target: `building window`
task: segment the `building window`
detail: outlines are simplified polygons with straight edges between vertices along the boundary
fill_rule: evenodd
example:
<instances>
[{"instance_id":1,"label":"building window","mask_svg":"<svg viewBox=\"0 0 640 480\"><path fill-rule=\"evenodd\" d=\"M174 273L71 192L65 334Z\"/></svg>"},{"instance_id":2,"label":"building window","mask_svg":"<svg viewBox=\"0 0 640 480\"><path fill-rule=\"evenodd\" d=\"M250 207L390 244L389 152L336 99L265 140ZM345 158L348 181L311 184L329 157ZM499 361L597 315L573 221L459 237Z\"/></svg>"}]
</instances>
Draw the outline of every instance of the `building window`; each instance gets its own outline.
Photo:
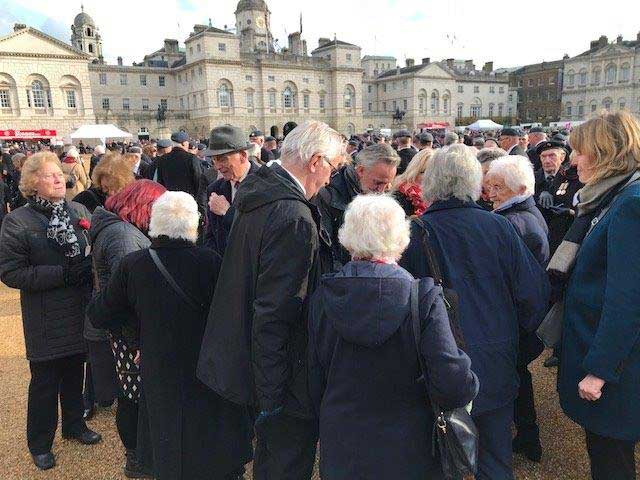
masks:
<instances>
[{"instance_id":1,"label":"building window","mask_svg":"<svg viewBox=\"0 0 640 480\"><path fill-rule=\"evenodd\" d=\"M319 83L320 85L324 85L325 83L325 81L322 77L320 80L319 78Z\"/></svg>"},{"instance_id":2,"label":"building window","mask_svg":"<svg viewBox=\"0 0 640 480\"><path fill-rule=\"evenodd\" d=\"M481 115L481 105L472 105L470 108L470 116L476 118L480 117Z\"/></svg>"},{"instance_id":3,"label":"building window","mask_svg":"<svg viewBox=\"0 0 640 480\"><path fill-rule=\"evenodd\" d=\"M36 80L32 82L31 90L33 101L33 108L45 108L45 92L43 86L41 82Z\"/></svg>"},{"instance_id":4,"label":"building window","mask_svg":"<svg viewBox=\"0 0 640 480\"><path fill-rule=\"evenodd\" d=\"M197 52L200 53L201 51L201 45L199 44L197 44L196 47Z\"/></svg>"},{"instance_id":5,"label":"building window","mask_svg":"<svg viewBox=\"0 0 640 480\"><path fill-rule=\"evenodd\" d=\"M203 107L205 106L205 98L204 93L201 92L200 95L200 100Z\"/></svg>"},{"instance_id":6,"label":"building window","mask_svg":"<svg viewBox=\"0 0 640 480\"><path fill-rule=\"evenodd\" d=\"M253 79L252 75L246 75L245 77L245 81L252 82L253 80Z\"/></svg>"},{"instance_id":7,"label":"building window","mask_svg":"<svg viewBox=\"0 0 640 480\"><path fill-rule=\"evenodd\" d=\"M147 86L147 76L145 75L140 75L140 85L143 86Z\"/></svg>"},{"instance_id":8,"label":"building window","mask_svg":"<svg viewBox=\"0 0 640 480\"><path fill-rule=\"evenodd\" d=\"M395 99L393 102L393 111L396 111L397 109L397 102Z\"/></svg>"},{"instance_id":9,"label":"building window","mask_svg":"<svg viewBox=\"0 0 640 480\"><path fill-rule=\"evenodd\" d=\"M269 105L270 109L275 109L276 107L276 92L274 91L270 91L269 94Z\"/></svg>"},{"instance_id":10,"label":"building window","mask_svg":"<svg viewBox=\"0 0 640 480\"><path fill-rule=\"evenodd\" d=\"M567 74L567 87L574 87L575 83L575 74L573 70L570 70Z\"/></svg>"},{"instance_id":11,"label":"building window","mask_svg":"<svg viewBox=\"0 0 640 480\"><path fill-rule=\"evenodd\" d=\"M72 109L76 109L77 107L76 98L76 94L75 90L67 90L66 93L66 98L67 108Z\"/></svg>"},{"instance_id":12,"label":"building window","mask_svg":"<svg viewBox=\"0 0 640 480\"><path fill-rule=\"evenodd\" d=\"M165 87L166 83L165 78L166 77L162 75L158 77L158 83L160 87Z\"/></svg>"},{"instance_id":13,"label":"building window","mask_svg":"<svg viewBox=\"0 0 640 480\"><path fill-rule=\"evenodd\" d=\"M309 79L308 77L304 77L303 79L303 83L309 84Z\"/></svg>"},{"instance_id":14,"label":"building window","mask_svg":"<svg viewBox=\"0 0 640 480\"><path fill-rule=\"evenodd\" d=\"M105 73L99 73L99 81L100 85L107 85L107 74Z\"/></svg>"},{"instance_id":15,"label":"building window","mask_svg":"<svg viewBox=\"0 0 640 480\"><path fill-rule=\"evenodd\" d=\"M253 110L254 108L254 93L253 91L250 91L246 92L246 105L248 110Z\"/></svg>"},{"instance_id":16,"label":"building window","mask_svg":"<svg viewBox=\"0 0 640 480\"><path fill-rule=\"evenodd\" d=\"M146 111L149 110L149 99L145 98L142 98L141 101L142 106L142 110Z\"/></svg>"},{"instance_id":17,"label":"building window","mask_svg":"<svg viewBox=\"0 0 640 480\"><path fill-rule=\"evenodd\" d=\"M583 116L584 114L584 105L581 103L579 103L577 107L578 108L578 112L577 112L579 116Z\"/></svg>"},{"instance_id":18,"label":"building window","mask_svg":"<svg viewBox=\"0 0 640 480\"><path fill-rule=\"evenodd\" d=\"M387 111L387 104L388 103L384 102L382 104L382 109L383 111Z\"/></svg>"},{"instance_id":19,"label":"building window","mask_svg":"<svg viewBox=\"0 0 640 480\"><path fill-rule=\"evenodd\" d=\"M219 43L218 46L218 50L221 52L226 52L226 44L224 43Z\"/></svg>"},{"instance_id":20,"label":"building window","mask_svg":"<svg viewBox=\"0 0 640 480\"><path fill-rule=\"evenodd\" d=\"M579 82L580 86L586 86L587 82L587 71L585 70L581 70L579 74Z\"/></svg>"},{"instance_id":21,"label":"building window","mask_svg":"<svg viewBox=\"0 0 640 480\"><path fill-rule=\"evenodd\" d=\"M368 93L372 93L372 85L368 85L367 89L368 91Z\"/></svg>"},{"instance_id":22,"label":"building window","mask_svg":"<svg viewBox=\"0 0 640 480\"><path fill-rule=\"evenodd\" d=\"M504 94L504 87L500 86L502 87L499 87L499 92L500 94Z\"/></svg>"},{"instance_id":23,"label":"building window","mask_svg":"<svg viewBox=\"0 0 640 480\"><path fill-rule=\"evenodd\" d=\"M127 110L127 112L130 108L130 99L128 98L123 98L122 103L123 101L122 106L123 110Z\"/></svg>"},{"instance_id":24,"label":"building window","mask_svg":"<svg viewBox=\"0 0 640 480\"><path fill-rule=\"evenodd\" d=\"M352 60L352 54L346 54L346 58L347 62L351 62Z\"/></svg>"},{"instance_id":25,"label":"building window","mask_svg":"<svg viewBox=\"0 0 640 480\"><path fill-rule=\"evenodd\" d=\"M449 98L446 94L443 98L443 112L445 115L449 115L449 110L450 110L449 106L449 102L450 102Z\"/></svg>"},{"instance_id":26,"label":"building window","mask_svg":"<svg viewBox=\"0 0 640 480\"><path fill-rule=\"evenodd\" d=\"M268 77L268 81L273 82L275 82L275 76L269 75Z\"/></svg>"},{"instance_id":27,"label":"building window","mask_svg":"<svg viewBox=\"0 0 640 480\"><path fill-rule=\"evenodd\" d=\"M283 106L286 110L287 109L293 108L294 104L294 94L290 87L286 87L283 92Z\"/></svg>"},{"instance_id":28,"label":"building window","mask_svg":"<svg viewBox=\"0 0 640 480\"><path fill-rule=\"evenodd\" d=\"M538 80L538 86L542 86L543 82L543 80L544 79L540 78Z\"/></svg>"},{"instance_id":29,"label":"building window","mask_svg":"<svg viewBox=\"0 0 640 480\"><path fill-rule=\"evenodd\" d=\"M331 58L331 54L328 54L327 56L327 60L329 60L330 62Z\"/></svg>"},{"instance_id":30,"label":"building window","mask_svg":"<svg viewBox=\"0 0 640 480\"><path fill-rule=\"evenodd\" d=\"M513 94L510 94L508 97L508 101L511 102L513 101Z\"/></svg>"},{"instance_id":31,"label":"building window","mask_svg":"<svg viewBox=\"0 0 640 480\"><path fill-rule=\"evenodd\" d=\"M611 99L608 98L603 101L603 106L605 110L610 111L611 109L612 103Z\"/></svg>"},{"instance_id":32,"label":"building window","mask_svg":"<svg viewBox=\"0 0 640 480\"><path fill-rule=\"evenodd\" d=\"M198 73L200 77L203 75L203 70L201 66L199 66L198 69Z\"/></svg>"},{"instance_id":33,"label":"building window","mask_svg":"<svg viewBox=\"0 0 640 480\"><path fill-rule=\"evenodd\" d=\"M533 87L534 85L534 81L533 79L529 79L528 81L528 85L529 87Z\"/></svg>"},{"instance_id":34,"label":"building window","mask_svg":"<svg viewBox=\"0 0 640 480\"><path fill-rule=\"evenodd\" d=\"M499 104L498 107L498 117L502 117L503 115L503 108L504 108L503 104ZM509 110L509 115L511 115L511 107Z\"/></svg>"},{"instance_id":35,"label":"building window","mask_svg":"<svg viewBox=\"0 0 640 480\"><path fill-rule=\"evenodd\" d=\"M422 113L424 112L425 108L425 98L422 94L419 98L419 112Z\"/></svg>"},{"instance_id":36,"label":"building window","mask_svg":"<svg viewBox=\"0 0 640 480\"><path fill-rule=\"evenodd\" d=\"M430 103L431 110L431 114L433 115L437 115L439 111L439 95L435 90L431 95L431 105Z\"/></svg>"},{"instance_id":37,"label":"building window","mask_svg":"<svg viewBox=\"0 0 640 480\"><path fill-rule=\"evenodd\" d=\"M309 109L310 107L310 99L309 94L305 93L303 96L303 108L305 109Z\"/></svg>"},{"instance_id":38,"label":"building window","mask_svg":"<svg viewBox=\"0 0 640 480\"><path fill-rule=\"evenodd\" d=\"M160 106L164 109L168 109L168 100L166 99L160 99Z\"/></svg>"},{"instance_id":39,"label":"building window","mask_svg":"<svg viewBox=\"0 0 640 480\"><path fill-rule=\"evenodd\" d=\"M606 83L608 84L612 84L616 81L617 70L615 65L609 65L606 70Z\"/></svg>"},{"instance_id":40,"label":"building window","mask_svg":"<svg viewBox=\"0 0 640 480\"><path fill-rule=\"evenodd\" d=\"M120 76L120 85L127 85L128 83L128 81L127 74L123 73L121 73Z\"/></svg>"},{"instance_id":41,"label":"building window","mask_svg":"<svg viewBox=\"0 0 640 480\"><path fill-rule=\"evenodd\" d=\"M102 101L102 109L104 110L108 110L110 107L110 102L109 98L103 98Z\"/></svg>"},{"instance_id":42,"label":"building window","mask_svg":"<svg viewBox=\"0 0 640 480\"><path fill-rule=\"evenodd\" d=\"M494 94L495 94L495 86L490 86L489 89L489 93Z\"/></svg>"},{"instance_id":43,"label":"building window","mask_svg":"<svg viewBox=\"0 0 640 480\"><path fill-rule=\"evenodd\" d=\"M345 89L344 94L344 108L349 109L353 108L354 104L355 91L354 90L349 84Z\"/></svg>"},{"instance_id":44,"label":"building window","mask_svg":"<svg viewBox=\"0 0 640 480\"><path fill-rule=\"evenodd\" d=\"M403 89L405 89L406 91L408 83L407 80L403 80L402 85L403 85Z\"/></svg>"},{"instance_id":45,"label":"building window","mask_svg":"<svg viewBox=\"0 0 640 480\"><path fill-rule=\"evenodd\" d=\"M189 47L189 51L190 55L193 55L193 47Z\"/></svg>"},{"instance_id":46,"label":"building window","mask_svg":"<svg viewBox=\"0 0 640 480\"><path fill-rule=\"evenodd\" d=\"M619 100L619 104L618 106L619 110L624 110L626 107L626 103L625 99L621 99Z\"/></svg>"},{"instance_id":47,"label":"building window","mask_svg":"<svg viewBox=\"0 0 640 480\"><path fill-rule=\"evenodd\" d=\"M625 82L629 82L630 78L630 68L629 64L624 64L621 66L620 73L620 78L619 80L621 83Z\"/></svg>"},{"instance_id":48,"label":"building window","mask_svg":"<svg viewBox=\"0 0 640 480\"><path fill-rule=\"evenodd\" d=\"M457 105L457 117L462 119L463 115L464 104L460 103L458 104Z\"/></svg>"},{"instance_id":49,"label":"building window","mask_svg":"<svg viewBox=\"0 0 640 480\"><path fill-rule=\"evenodd\" d=\"M601 80L601 72L600 68L596 68L598 69L594 69L592 73L592 85L599 85Z\"/></svg>"},{"instance_id":50,"label":"building window","mask_svg":"<svg viewBox=\"0 0 640 480\"><path fill-rule=\"evenodd\" d=\"M228 85L222 83L218 89L218 99L219 107L224 108L231 108L231 93Z\"/></svg>"},{"instance_id":51,"label":"building window","mask_svg":"<svg viewBox=\"0 0 640 480\"><path fill-rule=\"evenodd\" d=\"M572 105L571 103L567 103L566 106L566 113L567 117L571 117L573 112Z\"/></svg>"},{"instance_id":52,"label":"building window","mask_svg":"<svg viewBox=\"0 0 640 480\"><path fill-rule=\"evenodd\" d=\"M387 83L383 84L383 92L386 93L387 91L387 84L385 84Z\"/></svg>"},{"instance_id":53,"label":"building window","mask_svg":"<svg viewBox=\"0 0 640 480\"><path fill-rule=\"evenodd\" d=\"M368 104L368 111L372 111L373 109L372 104L370 101Z\"/></svg>"},{"instance_id":54,"label":"building window","mask_svg":"<svg viewBox=\"0 0 640 480\"><path fill-rule=\"evenodd\" d=\"M406 111L408 110L408 102L405 98L403 101L403 110Z\"/></svg>"},{"instance_id":55,"label":"building window","mask_svg":"<svg viewBox=\"0 0 640 480\"><path fill-rule=\"evenodd\" d=\"M194 108L197 108L197 98L196 94L193 94L193 104Z\"/></svg>"},{"instance_id":56,"label":"building window","mask_svg":"<svg viewBox=\"0 0 640 480\"><path fill-rule=\"evenodd\" d=\"M553 85L555 84L555 80L554 77L549 77L548 83L549 85Z\"/></svg>"},{"instance_id":57,"label":"building window","mask_svg":"<svg viewBox=\"0 0 640 480\"><path fill-rule=\"evenodd\" d=\"M11 104L10 99L9 90L3 89L4 90L0 90L0 108L11 108Z\"/></svg>"},{"instance_id":58,"label":"building window","mask_svg":"<svg viewBox=\"0 0 640 480\"><path fill-rule=\"evenodd\" d=\"M182 97L180 97L180 108L183 109L184 109L184 98Z\"/></svg>"},{"instance_id":59,"label":"building window","mask_svg":"<svg viewBox=\"0 0 640 480\"><path fill-rule=\"evenodd\" d=\"M592 101L590 108L591 113L595 113L597 109L597 103L594 101Z\"/></svg>"},{"instance_id":60,"label":"building window","mask_svg":"<svg viewBox=\"0 0 640 480\"><path fill-rule=\"evenodd\" d=\"M463 85L458 85L458 93L464 93L464 89Z\"/></svg>"},{"instance_id":61,"label":"building window","mask_svg":"<svg viewBox=\"0 0 640 480\"><path fill-rule=\"evenodd\" d=\"M494 115L494 104L489 104L489 109L488 113L489 117L493 117Z\"/></svg>"}]
</instances>

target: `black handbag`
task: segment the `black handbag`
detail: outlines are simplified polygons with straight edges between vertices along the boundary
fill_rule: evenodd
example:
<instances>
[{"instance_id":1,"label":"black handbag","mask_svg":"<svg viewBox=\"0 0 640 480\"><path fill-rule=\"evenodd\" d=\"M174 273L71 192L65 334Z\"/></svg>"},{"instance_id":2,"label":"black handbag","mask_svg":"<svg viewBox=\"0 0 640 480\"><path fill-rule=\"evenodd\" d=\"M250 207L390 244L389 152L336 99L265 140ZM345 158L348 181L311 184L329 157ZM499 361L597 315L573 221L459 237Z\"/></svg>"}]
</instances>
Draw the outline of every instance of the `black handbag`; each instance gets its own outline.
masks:
<instances>
[{"instance_id":1,"label":"black handbag","mask_svg":"<svg viewBox=\"0 0 640 480\"><path fill-rule=\"evenodd\" d=\"M446 480L459 480L465 477L476 475L478 462L478 445L479 435L472 418L465 408L459 408L444 412L431 397L427 384L427 374L420 348L421 330L419 307L419 290L420 280L413 280L411 292L411 304L412 326L423 381L434 415L432 455L439 457L443 473Z\"/></svg>"},{"instance_id":2,"label":"black handbag","mask_svg":"<svg viewBox=\"0 0 640 480\"><path fill-rule=\"evenodd\" d=\"M458 319L459 299L457 292L455 290L445 287L442 273L434 252L428 240L429 236L429 232L424 223L419 217L412 220L422 229L422 244L427 260L430 272L435 284L442 288L444 301L448 316L451 329L455 340L459 348L464 351L466 345L464 340L464 336Z\"/></svg>"}]
</instances>

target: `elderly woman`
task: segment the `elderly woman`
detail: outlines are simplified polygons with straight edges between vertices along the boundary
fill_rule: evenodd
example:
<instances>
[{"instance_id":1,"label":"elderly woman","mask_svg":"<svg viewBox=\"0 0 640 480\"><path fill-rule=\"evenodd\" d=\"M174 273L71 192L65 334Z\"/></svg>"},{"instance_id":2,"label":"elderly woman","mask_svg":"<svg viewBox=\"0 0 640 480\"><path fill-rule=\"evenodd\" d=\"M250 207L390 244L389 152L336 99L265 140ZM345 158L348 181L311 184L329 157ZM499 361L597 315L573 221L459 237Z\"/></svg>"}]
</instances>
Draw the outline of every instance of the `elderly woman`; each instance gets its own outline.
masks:
<instances>
[{"instance_id":1,"label":"elderly woman","mask_svg":"<svg viewBox=\"0 0 640 480\"><path fill-rule=\"evenodd\" d=\"M406 216L419 216L423 214L429 206L422 197L422 183L424 171L427 164L433 155L433 150L429 148L419 151L412 159L404 173L396 177L392 186L393 195L405 212Z\"/></svg>"},{"instance_id":2,"label":"elderly woman","mask_svg":"<svg viewBox=\"0 0 640 480\"><path fill-rule=\"evenodd\" d=\"M9 287L20 289L22 314L27 357L30 362L31 378L29 389L27 413L27 442L35 464L40 469L52 468L56 463L51 449L58 422L58 401L61 405L63 437L75 439L87 445L100 442L100 435L88 429L82 417L82 390L85 344L82 334L85 305L91 289L91 260L87 232L89 214L83 206L65 201L65 181L59 160L54 153L42 152L29 157L22 170L20 188L28 203L6 215L0 234L0 279Z\"/></svg>"},{"instance_id":3,"label":"elderly woman","mask_svg":"<svg viewBox=\"0 0 640 480\"><path fill-rule=\"evenodd\" d=\"M424 384L416 381L421 375L418 354L423 358L429 380L426 386L431 397L445 410L461 407L472 401L478 390L478 380L472 371L469 358L457 347L450 328L440 288L429 278L420 281L421 340L418 353L413 335L410 296L413 277L396 263L409 242L409 224L403 211L393 199L385 195L365 195L356 197L348 207L339 235L340 241L354 259L335 274L325 276L312 301L309 325L309 385L320 423L321 475L324 480L363 478L417 480L443 478L439 462L431 453L434 418Z\"/></svg>"},{"instance_id":4,"label":"elderly woman","mask_svg":"<svg viewBox=\"0 0 640 480\"><path fill-rule=\"evenodd\" d=\"M479 467L476 480L513 479L511 426L513 419L513 405L518 389L517 359L519 328L530 333L538 327L547 309L549 287L545 272L528 250L506 218L481 209L475 202L480 196L482 181L482 167L467 146L455 145L446 150L438 151L426 168L423 184L423 198L433 203L422 217L426 230L415 226L412 231L411 242L400 264L418 278L431 276L423 244L426 238L434 251L447 287L455 290L459 297L458 317L466 344L466 352L472 360L473 369L480 381L480 389L473 406L472 415L480 433Z\"/></svg>"},{"instance_id":5,"label":"elderly woman","mask_svg":"<svg viewBox=\"0 0 640 480\"><path fill-rule=\"evenodd\" d=\"M195 378L196 366L209 306L215 287L221 261L214 252L196 246L199 217L196 201L188 194L183 192L166 192L153 204L149 228L152 249L131 253L120 261L106 286L89 306L88 313L95 326L116 328L133 314L139 330L140 367L143 388L139 405L148 416L156 479L161 480L235 479L242 475L245 463L251 459L251 428L248 409L225 401Z\"/></svg>"},{"instance_id":6,"label":"elderly woman","mask_svg":"<svg viewBox=\"0 0 640 480\"><path fill-rule=\"evenodd\" d=\"M11 158L13 169L7 176L7 184L9 188L9 193L8 202L10 210L14 210L26 204L27 201L22 194L19 189L21 173L22 168L28 157L23 153L15 153Z\"/></svg>"},{"instance_id":7,"label":"elderly woman","mask_svg":"<svg viewBox=\"0 0 640 480\"><path fill-rule=\"evenodd\" d=\"M85 190L91 185L91 181L86 171L78 150L74 147L71 147L62 161L62 169L66 177L66 183L67 189L66 196L66 200L70 201L79 193Z\"/></svg>"},{"instance_id":8,"label":"elderly woman","mask_svg":"<svg viewBox=\"0 0 640 480\"><path fill-rule=\"evenodd\" d=\"M571 134L571 145L574 151L572 160L576 163L580 181L586 184L580 192L576 219L549 264L549 270L554 276L569 277L565 293L565 304L558 387L561 406L568 416L585 429L593 479L635 479L634 446L640 437L640 390L639 385L640 369L640 270L638 263L640 256L640 135L640 124L630 113L623 112L603 114L574 129Z\"/></svg>"},{"instance_id":9,"label":"elderly woman","mask_svg":"<svg viewBox=\"0 0 640 480\"><path fill-rule=\"evenodd\" d=\"M549 259L548 227L533 198L535 181L531 163L527 157L513 155L503 157L493 161L486 176L491 200L495 208L494 212L506 217L514 227L519 235L541 266L545 267ZM535 462L540 462L542 454L534 400L534 395L531 375L527 366L543 352L543 344L534 333L521 333L520 346L518 353L518 370L520 381L518 396L515 402L514 417L517 433L513 441L513 449Z\"/></svg>"},{"instance_id":10,"label":"elderly woman","mask_svg":"<svg viewBox=\"0 0 640 480\"><path fill-rule=\"evenodd\" d=\"M482 192L478 201L477 202L482 208L489 211L493 211L493 205L489 197L489 185L487 179L487 173L492 162L497 159L507 155L506 151L497 147L487 147L489 148L484 148L477 152L476 156L481 165L482 169L483 177Z\"/></svg>"}]
</instances>

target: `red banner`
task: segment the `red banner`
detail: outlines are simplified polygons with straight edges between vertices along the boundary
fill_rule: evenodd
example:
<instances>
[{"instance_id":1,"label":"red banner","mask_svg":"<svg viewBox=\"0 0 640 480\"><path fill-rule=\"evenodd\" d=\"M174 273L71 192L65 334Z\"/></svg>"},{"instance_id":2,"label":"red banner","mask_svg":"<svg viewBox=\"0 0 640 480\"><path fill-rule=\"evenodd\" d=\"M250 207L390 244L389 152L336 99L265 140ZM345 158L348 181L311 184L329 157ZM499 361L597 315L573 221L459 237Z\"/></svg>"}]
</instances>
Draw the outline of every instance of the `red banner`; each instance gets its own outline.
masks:
<instances>
[{"instance_id":1,"label":"red banner","mask_svg":"<svg viewBox=\"0 0 640 480\"><path fill-rule=\"evenodd\" d=\"M47 139L51 138L56 137L58 131L49 129L31 130L16 130L10 129L8 130L0 130L0 139L14 139L18 140L33 139Z\"/></svg>"},{"instance_id":2,"label":"red banner","mask_svg":"<svg viewBox=\"0 0 640 480\"><path fill-rule=\"evenodd\" d=\"M451 125L447 122L428 122L426 123L422 123L417 125L418 128L425 129L445 129L449 127Z\"/></svg>"}]
</instances>

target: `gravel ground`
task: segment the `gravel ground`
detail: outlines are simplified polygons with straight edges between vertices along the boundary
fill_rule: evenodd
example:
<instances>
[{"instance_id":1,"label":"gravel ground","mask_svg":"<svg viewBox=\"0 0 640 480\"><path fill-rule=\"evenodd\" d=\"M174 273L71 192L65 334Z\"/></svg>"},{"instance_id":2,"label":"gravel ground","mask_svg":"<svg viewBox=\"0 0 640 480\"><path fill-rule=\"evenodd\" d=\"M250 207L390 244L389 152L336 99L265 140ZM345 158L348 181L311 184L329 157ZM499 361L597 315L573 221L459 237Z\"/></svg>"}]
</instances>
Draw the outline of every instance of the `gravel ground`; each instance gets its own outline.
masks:
<instances>
[{"instance_id":1,"label":"gravel ground","mask_svg":"<svg viewBox=\"0 0 640 480\"><path fill-rule=\"evenodd\" d=\"M18 292L0 285L0 377L2 381L0 392L0 480L118 480L126 478L121 473L124 457L115 428L115 412L113 408L100 411L88 425L103 435L103 442L96 446L88 447L63 440L58 432L53 449L57 459L57 467L46 472L39 472L32 463L27 449L25 436L27 387L29 379L28 364L24 357L24 348ZM533 365L534 384L544 452L542 464L534 464L518 456L515 457L516 475L517 480L551 480L562 479L573 480L588 479L588 463L581 431L563 416L559 408L554 385L556 371L543 368L541 359ZM314 478L319 479L317 473Z\"/></svg>"}]
</instances>

